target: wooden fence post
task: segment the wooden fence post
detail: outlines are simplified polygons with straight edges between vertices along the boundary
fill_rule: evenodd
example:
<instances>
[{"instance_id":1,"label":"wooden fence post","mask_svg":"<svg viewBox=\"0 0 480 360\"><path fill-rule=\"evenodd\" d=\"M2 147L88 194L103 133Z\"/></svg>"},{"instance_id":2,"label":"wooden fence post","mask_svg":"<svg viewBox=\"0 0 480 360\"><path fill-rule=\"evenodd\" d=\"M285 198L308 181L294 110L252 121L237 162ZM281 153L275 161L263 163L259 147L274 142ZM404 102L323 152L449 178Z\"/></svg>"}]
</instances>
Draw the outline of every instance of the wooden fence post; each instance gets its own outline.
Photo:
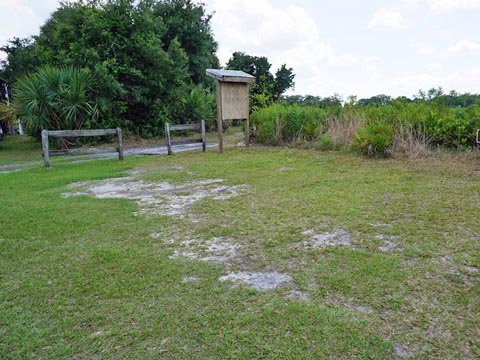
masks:
<instances>
[{"instance_id":1,"label":"wooden fence post","mask_svg":"<svg viewBox=\"0 0 480 360\"><path fill-rule=\"evenodd\" d=\"M172 155L171 143L170 138L170 130L169 123L165 123L166 142L167 148L167 153L168 155Z\"/></svg>"},{"instance_id":2,"label":"wooden fence post","mask_svg":"<svg viewBox=\"0 0 480 360\"><path fill-rule=\"evenodd\" d=\"M45 168L50 168L49 159L49 151L48 134L48 130L43 129L41 133L42 141L42 149L44 160Z\"/></svg>"},{"instance_id":3,"label":"wooden fence post","mask_svg":"<svg viewBox=\"0 0 480 360\"><path fill-rule=\"evenodd\" d=\"M121 128L117 127L116 130L117 131L118 145L119 160L121 161L124 160L124 154L122 137L122 133Z\"/></svg>"},{"instance_id":4,"label":"wooden fence post","mask_svg":"<svg viewBox=\"0 0 480 360\"><path fill-rule=\"evenodd\" d=\"M205 121L203 120L201 120L201 125L202 143L202 151L205 152L206 150L206 138Z\"/></svg>"},{"instance_id":5,"label":"wooden fence post","mask_svg":"<svg viewBox=\"0 0 480 360\"><path fill-rule=\"evenodd\" d=\"M218 80L217 81L217 95L216 99L217 103L217 129L219 145L219 153L223 153L223 119L222 98L222 82Z\"/></svg>"}]
</instances>

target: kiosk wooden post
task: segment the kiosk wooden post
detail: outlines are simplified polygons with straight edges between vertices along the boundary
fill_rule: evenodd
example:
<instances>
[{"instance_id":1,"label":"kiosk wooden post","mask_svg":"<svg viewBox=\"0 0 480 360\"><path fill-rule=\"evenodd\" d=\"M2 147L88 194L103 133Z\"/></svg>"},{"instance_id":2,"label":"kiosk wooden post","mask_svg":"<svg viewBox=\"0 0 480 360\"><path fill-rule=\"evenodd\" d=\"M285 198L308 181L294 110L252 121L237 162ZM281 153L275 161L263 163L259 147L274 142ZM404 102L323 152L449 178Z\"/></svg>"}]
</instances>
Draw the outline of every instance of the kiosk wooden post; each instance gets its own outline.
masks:
<instances>
[{"instance_id":1,"label":"kiosk wooden post","mask_svg":"<svg viewBox=\"0 0 480 360\"><path fill-rule=\"evenodd\" d=\"M249 119L249 94L248 83L255 83L255 77L242 71L232 70L207 69L205 74L217 80L217 127L219 143L219 152L223 154L223 120L246 120L245 127L245 145L249 147L249 134L250 130Z\"/></svg>"}]
</instances>

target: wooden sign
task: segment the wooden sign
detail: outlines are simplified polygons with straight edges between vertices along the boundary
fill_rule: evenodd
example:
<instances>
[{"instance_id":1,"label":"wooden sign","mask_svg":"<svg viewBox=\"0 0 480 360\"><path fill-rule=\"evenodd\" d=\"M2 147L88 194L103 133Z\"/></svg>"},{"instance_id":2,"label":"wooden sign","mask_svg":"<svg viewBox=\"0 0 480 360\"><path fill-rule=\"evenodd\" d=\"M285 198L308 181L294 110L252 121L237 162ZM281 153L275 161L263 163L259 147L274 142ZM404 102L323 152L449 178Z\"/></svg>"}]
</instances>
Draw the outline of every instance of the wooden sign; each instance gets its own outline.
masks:
<instances>
[{"instance_id":1,"label":"wooden sign","mask_svg":"<svg viewBox=\"0 0 480 360\"><path fill-rule=\"evenodd\" d=\"M245 83L235 83L225 82L221 84L222 117L222 120L239 120L248 118L249 114L249 98L248 85Z\"/></svg>"},{"instance_id":2,"label":"wooden sign","mask_svg":"<svg viewBox=\"0 0 480 360\"><path fill-rule=\"evenodd\" d=\"M222 136L223 124L223 120L246 120L245 133L245 143L247 147L249 143L249 98L248 83L255 83L255 77L242 71L232 70L207 69L205 74L217 80L217 124L219 143L219 152L223 153L223 140Z\"/></svg>"}]
</instances>

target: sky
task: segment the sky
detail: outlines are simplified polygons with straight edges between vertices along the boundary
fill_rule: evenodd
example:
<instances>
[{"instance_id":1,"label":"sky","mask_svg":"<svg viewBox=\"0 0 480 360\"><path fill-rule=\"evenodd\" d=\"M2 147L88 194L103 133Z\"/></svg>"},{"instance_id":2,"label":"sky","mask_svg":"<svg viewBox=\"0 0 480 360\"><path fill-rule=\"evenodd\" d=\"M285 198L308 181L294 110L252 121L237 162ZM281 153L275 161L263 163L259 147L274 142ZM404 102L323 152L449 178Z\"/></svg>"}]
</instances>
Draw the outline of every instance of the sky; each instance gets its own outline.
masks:
<instances>
[{"instance_id":1,"label":"sky","mask_svg":"<svg viewBox=\"0 0 480 360\"><path fill-rule=\"evenodd\" d=\"M420 89L427 90L434 87L442 87L445 92L452 90L459 92L480 93L480 0L399 0L393 1L355 0L203 0L208 13L213 13L212 29L219 46L217 54L223 67L234 51L242 51L253 56L266 56L272 64L273 74L283 63L292 68L295 75L295 88L287 94L312 95L325 97L337 94L346 99L349 95L365 98L380 94L413 97ZM4 45L12 37L25 37L38 34L40 27L58 6L59 0L0 0L0 45ZM5 59L5 54L0 52L0 59Z\"/></svg>"}]
</instances>

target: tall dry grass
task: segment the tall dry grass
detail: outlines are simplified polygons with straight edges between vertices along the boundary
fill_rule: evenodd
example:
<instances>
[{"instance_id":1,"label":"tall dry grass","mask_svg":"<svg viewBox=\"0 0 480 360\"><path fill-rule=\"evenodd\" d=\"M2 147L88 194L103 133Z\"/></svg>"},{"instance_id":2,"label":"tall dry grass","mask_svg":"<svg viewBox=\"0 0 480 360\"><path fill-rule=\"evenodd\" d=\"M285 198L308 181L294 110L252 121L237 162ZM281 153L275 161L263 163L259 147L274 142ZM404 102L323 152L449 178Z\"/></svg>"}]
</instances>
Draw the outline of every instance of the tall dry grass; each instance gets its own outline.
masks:
<instances>
[{"instance_id":1,"label":"tall dry grass","mask_svg":"<svg viewBox=\"0 0 480 360\"><path fill-rule=\"evenodd\" d=\"M430 138L424 128L416 129L410 126L401 124L396 129L393 147L392 151L395 156L404 156L410 158L421 158L430 156L432 153L432 143L431 136Z\"/></svg>"},{"instance_id":2,"label":"tall dry grass","mask_svg":"<svg viewBox=\"0 0 480 360\"><path fill-rule=\"evenodd\" d=\"M356 112L342 112L337 116L332 116L328 119L327 124L327 128L325 135L332 139L335 147L346 148L350 146L356 135L359 129L365 126L366 122L365 116L363 114Z\"/></svg>"}]
</instances>

